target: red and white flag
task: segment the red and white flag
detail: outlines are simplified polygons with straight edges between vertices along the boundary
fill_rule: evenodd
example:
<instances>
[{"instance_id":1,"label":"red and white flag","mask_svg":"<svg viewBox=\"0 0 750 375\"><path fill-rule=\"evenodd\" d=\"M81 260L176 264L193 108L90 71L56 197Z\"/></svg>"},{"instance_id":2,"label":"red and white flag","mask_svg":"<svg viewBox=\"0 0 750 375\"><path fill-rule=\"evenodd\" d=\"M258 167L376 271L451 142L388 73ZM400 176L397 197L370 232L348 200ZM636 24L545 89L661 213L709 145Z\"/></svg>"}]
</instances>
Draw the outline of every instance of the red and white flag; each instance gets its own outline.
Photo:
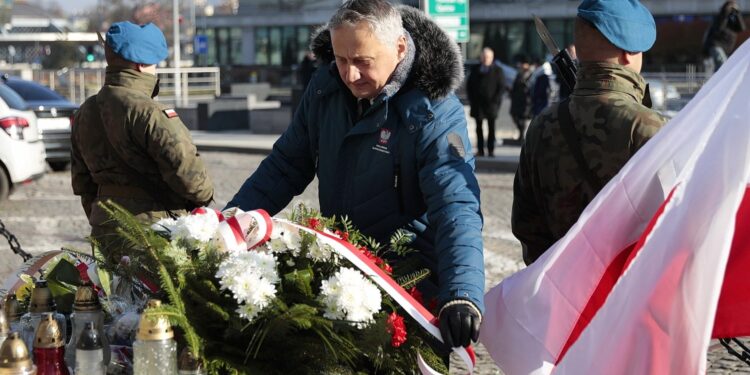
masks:
<instances>
[{"instance_id":1,"label":"red and white flag","mask_svg":"<svg viewBox=\"0 0 750 375\"><path fill-rule=\"evenodd\" d=\"M707 348L712 337L750 336L750 279L744 276L750 264L750 194L746 194L750 175L750 43L745 43L711 79L691 102L630 160L590 204L570 231L532 265L504 280L486 294L486 311L480 339L505 374L696 374L705 372Z\"/></svg>"}]
</instances>

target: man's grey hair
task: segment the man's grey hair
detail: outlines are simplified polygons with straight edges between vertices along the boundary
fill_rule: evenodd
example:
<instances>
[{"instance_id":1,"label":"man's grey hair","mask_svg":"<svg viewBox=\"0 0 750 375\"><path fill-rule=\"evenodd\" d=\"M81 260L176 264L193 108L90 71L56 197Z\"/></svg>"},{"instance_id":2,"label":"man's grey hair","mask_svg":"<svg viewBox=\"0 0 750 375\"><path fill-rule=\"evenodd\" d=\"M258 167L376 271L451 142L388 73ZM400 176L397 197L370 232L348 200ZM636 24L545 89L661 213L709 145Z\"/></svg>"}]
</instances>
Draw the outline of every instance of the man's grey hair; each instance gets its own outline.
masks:
<instances>
[{"instance_id":1,"label":"man's grey hair","mask_svg":"<svg viewBox=\"0 0 750 375\"><path fill-rule=\"evenodd\" d=\"M332 31L342 26L353 26L362 21L366 21L374 35L383 43L389 45L395 45L399 38L405 35L400 12L391 4L384 0L349 0L344 3L331 18L327 25L328 30Z\"/></svg>"}]
</instances>

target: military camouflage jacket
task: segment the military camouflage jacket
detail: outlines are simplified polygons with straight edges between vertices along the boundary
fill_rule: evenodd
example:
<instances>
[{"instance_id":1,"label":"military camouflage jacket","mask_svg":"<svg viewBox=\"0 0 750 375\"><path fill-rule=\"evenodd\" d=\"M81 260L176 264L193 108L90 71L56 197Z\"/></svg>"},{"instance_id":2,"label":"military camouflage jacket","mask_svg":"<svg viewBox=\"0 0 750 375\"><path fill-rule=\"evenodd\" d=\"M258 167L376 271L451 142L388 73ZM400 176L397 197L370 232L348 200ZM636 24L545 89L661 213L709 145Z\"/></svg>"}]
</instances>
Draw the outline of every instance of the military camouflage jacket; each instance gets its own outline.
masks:
<instances>
[{"instance_id":1,"label":"military camouflage jacket","mask_svg":"<svg viewBox=\"0 0 750 375\"><path fill-rule=\"evenodd\" d=\"M86 100L75 116L72 134L72 186L75 194L81 196L84 209L93 226L92 213L99 189L104 186L130 187L148 191L147 197L122 197L118 201L135 214L151 211L181 209L190 204L199 205L207 204L213 197L213 185L192 141L190 133L174 111L152 99L158 84L156 76L128 69L118 69L107 67L105 84L98 94Z\"/></svg>"},{"instance_id":2,"label":"military camouflage jacket","mask_svg":"<svg viewBox=\"0 0 750 375\"><path fill-rule=\"evenodd\" d=\"M529 265L566 233L577 220L582 211L598 192L589 187L583 174L563 137L558 120L558 103L544 111L532 121L527 133L514 183L514 198L512 210L512 231L522 244L524 261ZM651 138L667 120L663 116L641 104L645 89L645 81L639 74L622 66L603 63L584 63L578 73L578 80L569 104L571 118L580 140L583 155L589 169L602 186L618 173L631 156Z\"/></svg>"}]
</instances>

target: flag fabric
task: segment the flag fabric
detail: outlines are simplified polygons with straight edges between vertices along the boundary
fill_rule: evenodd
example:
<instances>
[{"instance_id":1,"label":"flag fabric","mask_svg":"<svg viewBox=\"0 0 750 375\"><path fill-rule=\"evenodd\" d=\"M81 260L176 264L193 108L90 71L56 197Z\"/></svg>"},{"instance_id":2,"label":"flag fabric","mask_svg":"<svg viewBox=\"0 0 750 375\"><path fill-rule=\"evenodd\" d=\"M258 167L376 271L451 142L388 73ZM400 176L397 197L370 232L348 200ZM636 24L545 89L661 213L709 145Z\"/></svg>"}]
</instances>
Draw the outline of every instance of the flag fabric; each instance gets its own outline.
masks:
<instances>
[{"instance_id":1,"label":"flag fabric","mask_svg":"<svg viewBox=\"0 0 750 375\"><path fill-rule=\"evenodd\" d=\"M745 280L743 269L750 267L750 194L746 197L750 171L750 43L745 43L696 95L694 99L630 160L589 205L570 231L533 264L504 280L487 293L485 314L480 340L505 374L693 374L706 372L706 351L711 337L750 336L750 282Z\"/></svg>"}]
</instances>

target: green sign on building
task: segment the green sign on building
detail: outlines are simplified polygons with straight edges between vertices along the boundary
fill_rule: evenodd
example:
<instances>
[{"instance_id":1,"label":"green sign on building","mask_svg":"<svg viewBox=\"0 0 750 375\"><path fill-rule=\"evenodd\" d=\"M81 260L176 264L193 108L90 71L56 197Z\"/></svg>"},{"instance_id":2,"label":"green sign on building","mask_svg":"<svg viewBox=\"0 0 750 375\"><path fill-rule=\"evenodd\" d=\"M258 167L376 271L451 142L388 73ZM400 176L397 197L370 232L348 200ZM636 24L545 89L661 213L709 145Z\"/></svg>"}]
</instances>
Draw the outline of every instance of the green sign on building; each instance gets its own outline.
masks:
<instances>
[{"instance_id":1,"label":"green sign on building","mask_svg":"<svg viewBox=\"0 0 750 375\"><path fill-rule=\"evenodd\" d=\"M442 29L458 43L465 43L469 41L469 0L421 0L422 8Z\"/></svg>"}]
</instances>

